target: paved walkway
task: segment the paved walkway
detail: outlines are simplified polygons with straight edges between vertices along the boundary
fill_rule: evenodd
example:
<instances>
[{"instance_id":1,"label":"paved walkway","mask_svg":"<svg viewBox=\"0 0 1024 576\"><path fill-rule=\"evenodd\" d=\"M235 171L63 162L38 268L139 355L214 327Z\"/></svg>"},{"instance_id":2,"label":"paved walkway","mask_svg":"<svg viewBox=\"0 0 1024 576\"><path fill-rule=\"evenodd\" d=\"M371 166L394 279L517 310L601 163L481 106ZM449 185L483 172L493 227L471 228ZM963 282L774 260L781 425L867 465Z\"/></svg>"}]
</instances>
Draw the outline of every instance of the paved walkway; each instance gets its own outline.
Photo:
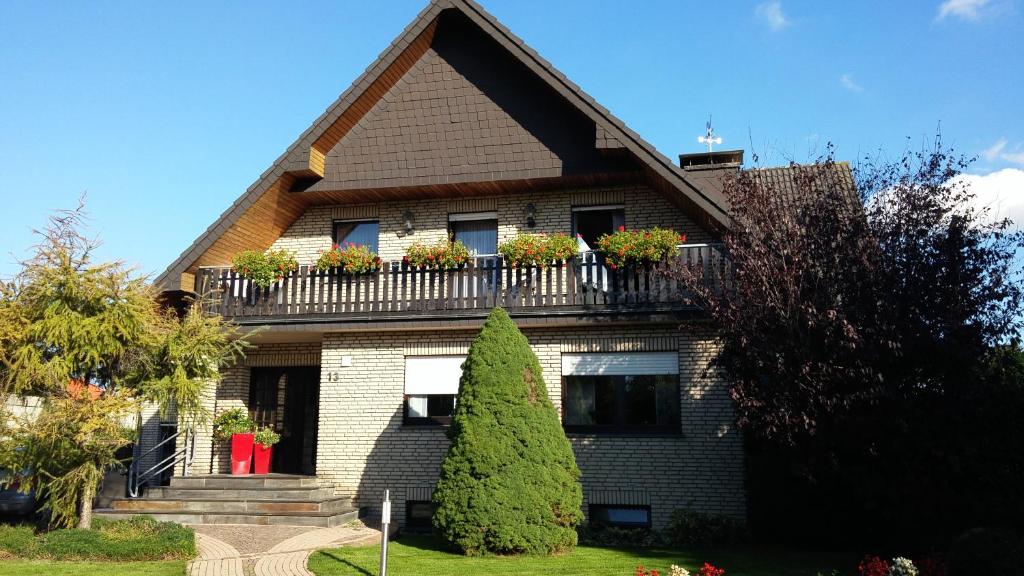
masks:
<instances>
[{"instance_id":1,"label":"paved walkway","mask_svg":"<svg viewBox=\"0 0 1024 576\"><path fill-rule=\"evenodd\" d=\"M295 527L253 526L195 526L199 557L188 565L187 576L313 576L306 566L309 555L318 549L350 545L369 544L379 540L380 532L360 524L329 528L313 528L296 533ZM268 542L277 541L266 550L249 553L240 553L238 547L251 548L252 539ZM234 545L224 540L234 540Z\"/></svg>"}]
</instances>

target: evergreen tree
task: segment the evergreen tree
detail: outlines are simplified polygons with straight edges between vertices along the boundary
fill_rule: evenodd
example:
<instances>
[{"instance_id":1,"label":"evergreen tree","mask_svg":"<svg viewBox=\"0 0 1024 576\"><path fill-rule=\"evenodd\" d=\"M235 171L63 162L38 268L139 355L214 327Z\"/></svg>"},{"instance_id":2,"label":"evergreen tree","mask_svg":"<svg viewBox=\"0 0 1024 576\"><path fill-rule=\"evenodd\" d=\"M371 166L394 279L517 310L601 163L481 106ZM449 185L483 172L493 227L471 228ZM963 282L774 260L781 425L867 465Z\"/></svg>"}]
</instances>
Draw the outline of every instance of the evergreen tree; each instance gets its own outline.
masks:
<instances>
[{"instance_id":1,"label":"evergreen tree","mask_svg":"<svg viewBox=\"0 0 1024 576\"><path fill-rule=\"evenodd\" d=\"M28 474L28 478L15 478L25 490L32 489L51 511L55 525L89 527L96 488L105 471L118 464L116 452L133 441L134 431L125 427L144 401L156 402L165 414L173 407L183 427L204 423L209 416L199 400L217 380L218 369L231 363L246 345L222 319L203 316L196 307L182 318L161 306L155 289L120 262L98 263L91 257L96 244L79 233L84 213L81 206L76 210L59 212L40 234L42 240L11 282L0 282L0 394L42 397L40 413L17 419L0 413L0 467Z\"/></svg>"},{"instance_id":2,"label":"evergreen tree","mask_svg":"<svg viewBox=\"0 0 1024 576\"><path fill-rule=\"evenodd\" d=\"M440 479L433 496L435 507L434 524L441 536L466 554L546 554L573 548L577 541L576 527L581 520L582 494L574 455L544 384L540 366L526 339L503 309L493 310L470 348L463 370L455 412L448 432L451 444L443 463Z\"/></svg>"}]
</instances>

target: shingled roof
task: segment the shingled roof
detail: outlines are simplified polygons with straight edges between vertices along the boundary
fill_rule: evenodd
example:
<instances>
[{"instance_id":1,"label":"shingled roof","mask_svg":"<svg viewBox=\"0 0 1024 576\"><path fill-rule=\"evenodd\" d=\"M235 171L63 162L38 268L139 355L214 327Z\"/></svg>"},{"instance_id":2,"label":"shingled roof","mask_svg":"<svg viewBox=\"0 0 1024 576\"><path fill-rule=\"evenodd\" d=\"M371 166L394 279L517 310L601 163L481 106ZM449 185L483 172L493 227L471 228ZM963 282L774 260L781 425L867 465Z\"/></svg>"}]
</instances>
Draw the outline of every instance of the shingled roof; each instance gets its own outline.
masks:
<instances>
[{"instance_id":1,"label":"shingled roof","mask_svg":"<svg viewBox=\"0 0 1024 576\"><path fill-rule=\"evenodd\" d=\"M325 156L390 89L398 83L431 46L441 13L456 10L596 126L594 148L622 150L638 162L647 181L654 187L699 215L701 223L712 228L723 228L728 222L724 199L718 191L695 182L680 168L603 107L472 0L433 0L380 56L217 220L158 277L157 284L165 288L189 288L188 276L198 265L221 264L232 252L261 243L268 245L302 214L309 202L301 193L303 182L315 182L324 177Z\"/></svg>"},{"instance_id":2,"label":"shingled roof","mask_svg":"<svg viewBox=\"0 0 1024 576\"><path fill-rule=\"evenodd\" d=\"M795 205L801 200L800 195L807 192L799 182L800 174L806 174L813 179L811 186L813 191L827 189L837 189L844 192L853 205L860 205L859 196L852 170L848 162L842 161L826 164L793 165L780 167L750 169L745 171L752 176L766 189L774 193L788 205Z\"/></svg>"}]
</instances>

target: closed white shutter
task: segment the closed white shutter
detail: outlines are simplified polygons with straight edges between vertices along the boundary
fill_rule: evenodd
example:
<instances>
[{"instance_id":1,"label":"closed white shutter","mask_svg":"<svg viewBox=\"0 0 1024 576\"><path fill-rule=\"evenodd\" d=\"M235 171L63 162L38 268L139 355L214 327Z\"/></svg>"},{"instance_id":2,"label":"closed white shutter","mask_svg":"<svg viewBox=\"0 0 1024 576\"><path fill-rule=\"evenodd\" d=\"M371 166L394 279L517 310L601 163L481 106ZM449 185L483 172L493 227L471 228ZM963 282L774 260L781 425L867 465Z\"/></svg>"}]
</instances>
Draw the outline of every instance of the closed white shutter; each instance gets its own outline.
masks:
<instances>
[{"instance_id":1,"label":"closed white shutter","mask_svg":"<svg viewBox=\"0 0 1024 576\"><path fill-rule=\"evenodd\" d=\"M674 375L679 373L678 356L676 352L639 352L635 353L602 353L562 354L562 375L584 375L588 376L601 375Z\"/></svg>"},{"instance_id":2,"label":"closed white shutter","mask_svg":"<svg viewBox=\"0 0 1024 576\"><path fill-rule=\"evenodd\" d=\"M461 366L465 360L465 356L410 356L406 358L405 375L405 395L457 394L462 371Z\"/></svg>"}]
</instances>

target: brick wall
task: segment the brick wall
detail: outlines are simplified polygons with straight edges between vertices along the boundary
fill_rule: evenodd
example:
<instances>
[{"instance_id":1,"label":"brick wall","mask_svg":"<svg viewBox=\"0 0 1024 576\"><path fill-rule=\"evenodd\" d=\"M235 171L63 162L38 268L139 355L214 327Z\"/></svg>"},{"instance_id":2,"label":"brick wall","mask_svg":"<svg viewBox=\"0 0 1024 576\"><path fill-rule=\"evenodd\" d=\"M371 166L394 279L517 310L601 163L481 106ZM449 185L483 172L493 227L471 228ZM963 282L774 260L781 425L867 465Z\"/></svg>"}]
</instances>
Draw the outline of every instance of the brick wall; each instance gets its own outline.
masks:
<instances>
[{"instance_id":1,"label":"brick wall","mask_svg":"<svg viewBox=\"0 0 1024 576\"><path fill-rule=\"evenodd\" d=\"M582 475L586 513L588 503L651 505L654 527L663 527L672 511L682 507L739 517L745 514L741 440L733 425L733 413L723 380L706 369L717 345L707 326L694 324L678 330L673 327L580 329L576 328L544 328L525 331L541 364L550 396L561 411L561 353L580 352L679 351L682 434L677 436L569 435ZM228 370L209 404L216 412L236 406L244 407L248 399L250 366L322 365L316 472L324 484L333 484L339 493L354 495L356 504L379 514L379 502L384 489L391 488L396 522L404 522L405 500L429 499L448 443L442 428L402 426L405 356L466 353L475 331L440 334L421 332L395 333L342 333L326 335L323 344L265 344L248 355L244 365ZM208 430L200 432L192 473L226 473L229 469L229 446L213 443ZM344 357L351 359L350 366L341 366Z\"/></svg>"},{"instance_id":2,"label":"brick wall","mask_svg":"<svg viewBox=\"0 0 1024 576\"><path fill-rule=\"evenodd\" d=\"M520 232L571 233L571 207L615 204L624 205L626 226L630 228L669 227L686 234L689 242L705 242L713 239L662 195L646 186L632 185L614 187L551 191L459 200L438 199L397 201L374 205L310 207L274 244L273 248L283 248L294 252L301 264L314 264L320 252L331 247L332 222L337 219L376 219L380 222L379 243L379 256L385 260L401 259L407 247L415 242L433 243L447 237L449 213L484 211L497 211L500 243ZM525 208L529 202L536 206L536 227L527 228ZM414 213L415 229L411 235L405 233L403 215L407 211Z\"/></svg>"},{"instance_id":3,"label":"brick wall","mask_svg":"<svg viewBox=\"0 0 1024 576\"><path fill-rule=\"evenodd\" d=\"M705 328L689 327L680 332L670 328L619 330L537 329L526 333L540 360L551 399L560 404L561 353L574 351L679 350L683 434L669 437L645 436L570 435L583 476L585 504L590 503L651 505L654 526L663 527L673 509L685 507L739 517L744 515L742 451L725 387L719 378L704 373L716 345ZM317 476L334 484L340 492L353 494L357 503L379 514L379 501L385 487L392 489L395 519L404 520L404 500L422 498L434 486L447 445L443 429L402 426L402 405L405 355L465 353L473 333L453 333L441 340L432 334L328 334L323 349ZM342 367L342 357L351 357L351 366Z\"/></svg>"}]
</instances>

